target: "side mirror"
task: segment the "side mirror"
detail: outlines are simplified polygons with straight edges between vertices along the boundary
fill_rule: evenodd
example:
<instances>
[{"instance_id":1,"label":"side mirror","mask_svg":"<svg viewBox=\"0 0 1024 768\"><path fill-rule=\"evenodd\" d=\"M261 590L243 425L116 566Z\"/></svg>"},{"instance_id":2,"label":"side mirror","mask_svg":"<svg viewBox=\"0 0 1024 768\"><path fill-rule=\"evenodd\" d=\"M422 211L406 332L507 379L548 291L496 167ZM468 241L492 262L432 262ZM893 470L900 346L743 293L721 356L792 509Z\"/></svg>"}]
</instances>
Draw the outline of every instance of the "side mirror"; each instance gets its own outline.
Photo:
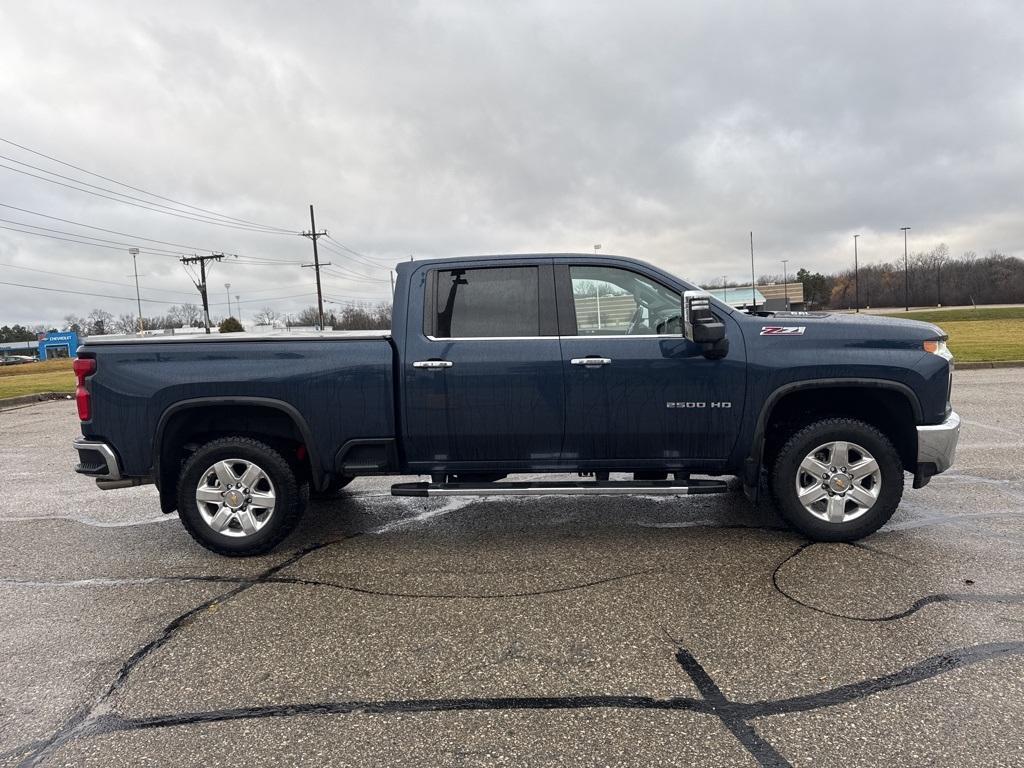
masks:
<instances>
[{"instance_id":1,"label":"side mirror","mask_svg":"<svg viewBox=\"0 0 1024 768\"><path fill-rule=\"evenodd\" d=\"M725 333L725 325L712 314L709 294L702 291L685 291L682 298L682 310L684 321L684 337L700 346L702 354L709 359L720 359L727 354L729 346Z\"/></svg>"}]
</instances>

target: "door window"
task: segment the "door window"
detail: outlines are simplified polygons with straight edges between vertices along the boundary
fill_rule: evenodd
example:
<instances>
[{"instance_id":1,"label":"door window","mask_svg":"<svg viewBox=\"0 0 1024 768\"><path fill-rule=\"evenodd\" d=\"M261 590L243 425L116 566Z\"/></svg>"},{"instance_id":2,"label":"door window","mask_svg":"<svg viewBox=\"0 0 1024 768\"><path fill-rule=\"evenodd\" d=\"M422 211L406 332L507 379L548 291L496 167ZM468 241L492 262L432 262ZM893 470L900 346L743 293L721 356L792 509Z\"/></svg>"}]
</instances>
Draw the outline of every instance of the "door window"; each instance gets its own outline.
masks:
<instances>
[{"instance_id":1,"label":"door window","mask_svg":"<svg viewBox=\"0 0 1024 768\"><path fill-rule=\"evenodd\" d=\"M436 273L435 316L432 335L437 338L509 337L540 336L540 308L538 268L534 266L440 270Z\"/></svg>"},{"instance_id":2,"label":"door window","mask_svg":"<svg viewBox=\"0 0 1024 768\"><path fill-rule=\"evenodd\" d=\"M649 279L629 270L602 266L571 266L570 271L577 328L577 335L678 335L682 332L681 317L681 300L679 294Z\"/></svg>"}]
</instances>

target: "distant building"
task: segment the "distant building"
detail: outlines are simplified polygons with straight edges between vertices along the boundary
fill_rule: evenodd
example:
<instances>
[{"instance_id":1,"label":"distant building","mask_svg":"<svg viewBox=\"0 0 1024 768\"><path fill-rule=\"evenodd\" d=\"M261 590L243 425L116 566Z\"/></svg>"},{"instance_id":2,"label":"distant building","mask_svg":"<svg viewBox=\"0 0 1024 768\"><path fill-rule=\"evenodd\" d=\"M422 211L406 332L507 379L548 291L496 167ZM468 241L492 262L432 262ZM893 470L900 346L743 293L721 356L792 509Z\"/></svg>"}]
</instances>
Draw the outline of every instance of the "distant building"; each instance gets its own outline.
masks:
<instances>
[{"instance_id":1,"label":"distant building","mask_svg":"<svg viewBox=\"0 0 1024 768\"><path fill-rule=\"evenodd\" d=\"M802 310L806 309L803 291L803 284L799 282L790 282L785 284L765 284L756 286L753 293L756 297L758 309L763 309L769 311L779 311L787 309L786 303L788 295L789 309L794 310ZM714 297L733 307L749 307L752 300L752 292L750 284L745 286L711 289L705 289Z\"/></svg>"}]
</instances>

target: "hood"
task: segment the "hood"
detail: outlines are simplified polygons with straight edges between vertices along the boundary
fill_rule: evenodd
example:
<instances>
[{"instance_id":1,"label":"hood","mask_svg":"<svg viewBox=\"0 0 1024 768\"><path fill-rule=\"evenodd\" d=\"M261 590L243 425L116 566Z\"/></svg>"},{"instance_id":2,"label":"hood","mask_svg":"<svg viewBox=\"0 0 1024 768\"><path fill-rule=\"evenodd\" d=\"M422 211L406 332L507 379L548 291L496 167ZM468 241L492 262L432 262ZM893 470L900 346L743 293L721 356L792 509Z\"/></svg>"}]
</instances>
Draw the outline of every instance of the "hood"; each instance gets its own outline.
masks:
<instances>
[{"instance_id":1,"label":"hood","mask_svg":"<svg viewBox=\"0 0 1024 768\"><path fill-rule=\"evenodd\" d=\"M777 312L760 312L752 317L763 322L763 325L796 326L805 326L809 333L813 327L823 330L833 330L844 337L856 337L877 338L881 336L910 341L921 341L935 339L945 339L948 335L938 326L926 322L861 313L779 311Z\"/></svg>"}]
</instances>

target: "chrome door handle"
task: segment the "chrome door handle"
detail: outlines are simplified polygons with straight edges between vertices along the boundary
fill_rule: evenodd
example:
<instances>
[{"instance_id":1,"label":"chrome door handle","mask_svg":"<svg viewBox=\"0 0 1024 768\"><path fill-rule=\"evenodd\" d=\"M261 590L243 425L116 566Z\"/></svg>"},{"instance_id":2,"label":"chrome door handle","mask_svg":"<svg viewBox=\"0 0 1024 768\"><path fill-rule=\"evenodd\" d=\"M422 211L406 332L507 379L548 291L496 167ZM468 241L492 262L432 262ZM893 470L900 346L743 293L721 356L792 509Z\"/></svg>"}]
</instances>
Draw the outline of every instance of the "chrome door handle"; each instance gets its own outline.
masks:
<instances>
[{"instance_id":1,"label":"chrome door handle","mask_svg":"<svg viewBox=\"0 0 1024 768\"><path fill-rule=\"evenodd\" d=\"M597 357L586 357L582 358L571 358L571 365L594 366L601 366L608 365L613 361L609 358Z\"/></svg>"},{"instance_id":2,"label":"chrome door handle","mask_svg":"<svg viewBox=\"0 0 1024 768\"><path fill-rule=\"evenodd\" d=\"M453 366L452 361L440 360L426 360L422 361L416 361L412 363L413 368L428 369L436 369L449 368Z\"/></svg>"}]
</instances>

